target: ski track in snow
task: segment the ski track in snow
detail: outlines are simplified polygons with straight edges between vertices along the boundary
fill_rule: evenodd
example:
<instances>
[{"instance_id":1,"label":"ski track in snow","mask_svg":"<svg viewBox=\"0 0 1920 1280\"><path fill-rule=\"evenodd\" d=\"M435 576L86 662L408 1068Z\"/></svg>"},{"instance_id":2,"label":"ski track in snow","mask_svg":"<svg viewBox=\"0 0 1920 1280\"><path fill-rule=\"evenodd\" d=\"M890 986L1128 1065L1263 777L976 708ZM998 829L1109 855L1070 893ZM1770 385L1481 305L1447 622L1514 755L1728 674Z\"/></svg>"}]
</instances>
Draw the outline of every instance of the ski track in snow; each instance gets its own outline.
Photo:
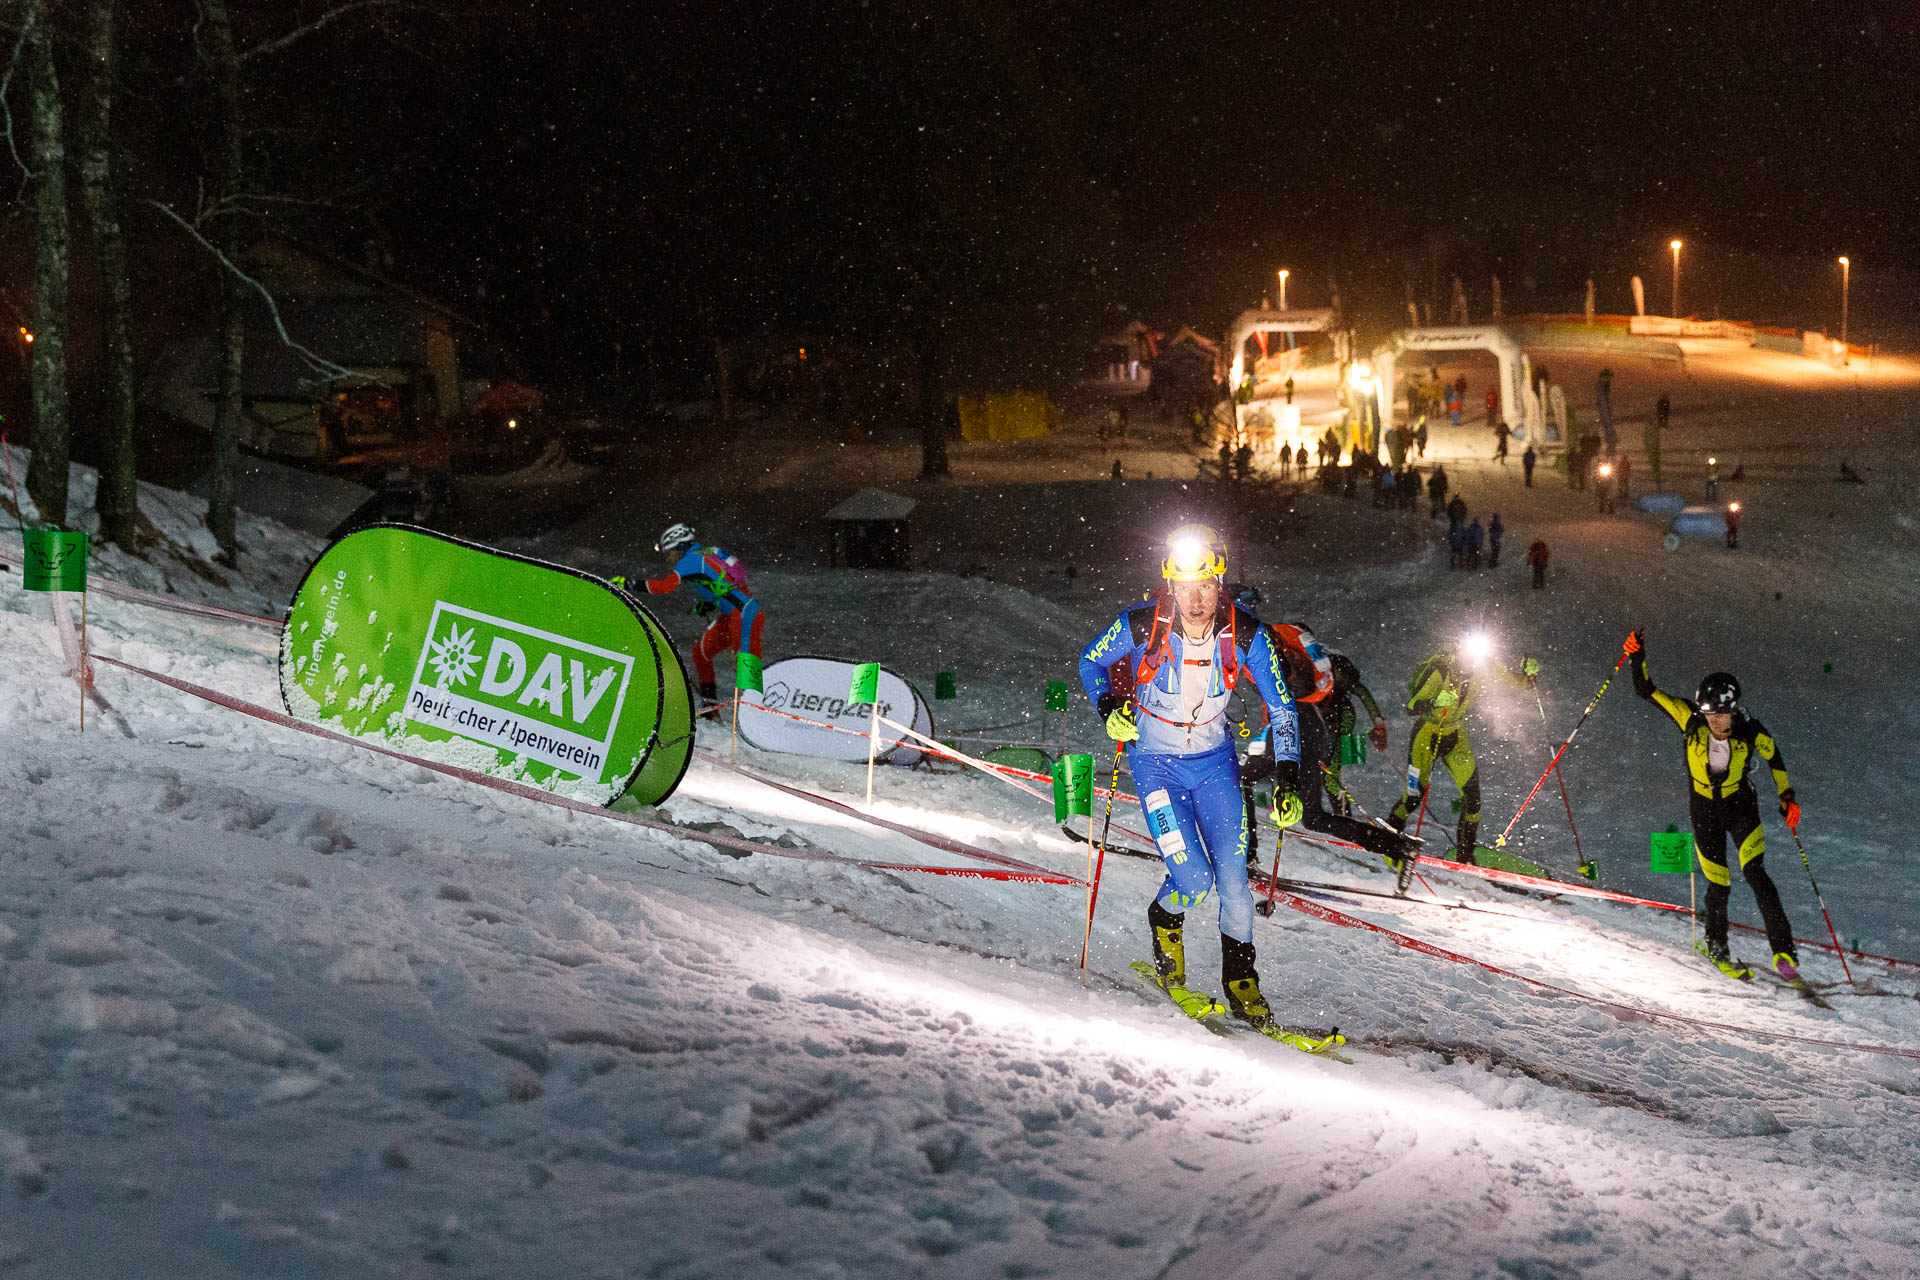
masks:
<instances>
[{"instance_id":1,"label":"ski track in snow","mask_svg":"<svg viewBox=\"0 0 1920 1280\"><path fill-rule=\"evenodd\" d=\"M1263 982L1285 1017L1354 1036L1353 1065L1314 1061L1251 1034L1211 1035L1133 979L1156 865L1108 859L1088 989L1076 974L1084 899L1070 889L919 877L749 856L544 808L251 721L111 670L99 678L132 737L101 716L78 735L46 604L0 575L0 713L12 747L0 772L0 1146L8 1185L0 1257L7 1274L682 1276L1609 1276L1778 1274L1911 1276L1920 1245L1920 1062L1650 1024L1285 912L1256 925ZM1274 617L1302 616L1357 658L1383 703L1462 616L1491 620L1511 650L1543 654L1550 715L1565 730L1631 624L1649 621L1655 678L1678 690L1724 659L1787 751L1829 903L1870 949L1914 956L1916 884L1886 823L1910 794L1911 710L1836 697L1817 682L1906 688L1914 582L1877 538L1907 512L1847 511L1857 527L1830 535L1823 490L1744 532L1749 550L1660 553L1652 521L1597 521L1551 477L1529 497L1511 479L1509 555L1545 524L1557 567L1551 594L1385 550L1370 564L1318 572L1282 546L1262 568ZM1643 1008L1799 1034L1920 1048L1915 976L1857 963L1885 999L1836 991L1828 1014L1763 979L1739 987L1700 966L1679 916L1574 899L1548 902L1429 872L1443 899L1498 906L1501 916L1364 899L1346 911L1478 958ZM919 680L957 666L966 695L951 719L979 725L1017 718L1125 596L1089 569L1078 597L1051 601L983 578L768 571L756 576L783 650L873 653ZM1644 867L1645 831L1678 820L1677 738L1621 678L1567 762L1583 838L1616 888L1672 896ZM887 816L1075 873L1086 857L1028 797L973 775L883 769L876 788ZM274 645L240 630L100 599L93 610L96 650L274 706ZM697 763L666 816L890 860L945 861L936 851ZM1489 690L1474 721L1492 836L1524 795L1548 754L1531 699ZM756 769L845 797L862 791L863 767L742 751ZM1773 872L1803 937L1821 927L1789 843L1769 815ZM1289 843L1287 874L1382 889L1390 876ZM1333 538L1381 526L1385 515L1306 495L1297 500ZM1405 741L1398 717L1388 758L1348 774L1377 812L1389 803ZM1521 829L1564 868L1564 815L1543 791ZM1190 967L1213 975L1218 947L1204 908L1189 929ZM965 646L899 622L928 615L974 619ZM316 546L271 529L275 564L300 564ZM1075 707L1072 740L1099 742L1090 712ZM1838 981L1837 962L1808 954L1810 977Z\"/></svg>"}]
</instances>

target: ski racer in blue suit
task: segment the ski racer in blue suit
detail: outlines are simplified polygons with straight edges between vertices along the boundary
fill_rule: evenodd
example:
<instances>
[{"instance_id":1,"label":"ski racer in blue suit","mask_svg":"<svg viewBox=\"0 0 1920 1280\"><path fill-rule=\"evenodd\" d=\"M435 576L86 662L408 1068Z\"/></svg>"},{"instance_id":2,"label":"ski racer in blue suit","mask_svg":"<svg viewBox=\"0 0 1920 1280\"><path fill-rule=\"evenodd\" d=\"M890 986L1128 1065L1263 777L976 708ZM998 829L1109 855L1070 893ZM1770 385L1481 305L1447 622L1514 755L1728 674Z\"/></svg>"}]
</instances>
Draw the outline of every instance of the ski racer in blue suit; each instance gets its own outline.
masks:
<instances>
[{"instance_id":1,"label":"ski racer in blue suit","mask_svg":"<svg viewBox=\"0 0 1920 1280\"><path fill-rule=\"evenodd\" d=\"M1129 769L1168 875L1148 912L1160 985L1187 1007L1182 913L1218 892L1223 958L1222 973L1231 1012L1261 1029L1272 1025L1272 1014L1259 989L1252 935L1254 907L1246 861L1248 825L1228 711L1231 696L1240 680L1250 680L1261 696L1272 724L1276 777L1274 819L1284 828L1300 821L1298 730L1295 709L1267 628L1224 593L1225 547L1218 533L1203 525L1185 525L1170 535L1161 591L1125 611L1080 657L1081 682L1114 739L1127 744Z\"/></svg>"}]
</instances>

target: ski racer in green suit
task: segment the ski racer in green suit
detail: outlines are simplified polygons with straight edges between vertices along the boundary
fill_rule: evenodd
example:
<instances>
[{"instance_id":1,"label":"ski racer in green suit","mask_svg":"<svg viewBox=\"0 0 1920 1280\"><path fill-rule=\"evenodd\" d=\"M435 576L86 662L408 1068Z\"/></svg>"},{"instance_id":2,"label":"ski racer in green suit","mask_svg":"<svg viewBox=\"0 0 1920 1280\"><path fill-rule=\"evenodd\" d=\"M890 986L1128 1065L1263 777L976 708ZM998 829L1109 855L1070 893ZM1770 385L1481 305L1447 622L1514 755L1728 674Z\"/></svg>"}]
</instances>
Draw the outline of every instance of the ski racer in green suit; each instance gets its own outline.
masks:
<instances>
[{"instance_id":1,"label":"ski racer in green suit","mask_svg":"<svg viewBox=\"0 0 1920 1280\"><path fill-rule=\"evenodd\" d=\"M1524 688L1538 676L1539 662L1525 656L1517 673L1491 656L1484 637L1473 636L1454 649L1431 656L1417 668L1409 687L1408 713L1421 721L1410 738L1406 786L1388 821L1397 830L1404 830L1411 811L1425 802L1430 781L1429 773L1436 760L1444 765L1460 790L1461 806L1456 831L1455 860L1476 864L1475 850L1481 813L1481 792L1476 763L1464 721L1475 692L1480 667L1488 667L1504 682Z\"/></svg>"}]
</instances>

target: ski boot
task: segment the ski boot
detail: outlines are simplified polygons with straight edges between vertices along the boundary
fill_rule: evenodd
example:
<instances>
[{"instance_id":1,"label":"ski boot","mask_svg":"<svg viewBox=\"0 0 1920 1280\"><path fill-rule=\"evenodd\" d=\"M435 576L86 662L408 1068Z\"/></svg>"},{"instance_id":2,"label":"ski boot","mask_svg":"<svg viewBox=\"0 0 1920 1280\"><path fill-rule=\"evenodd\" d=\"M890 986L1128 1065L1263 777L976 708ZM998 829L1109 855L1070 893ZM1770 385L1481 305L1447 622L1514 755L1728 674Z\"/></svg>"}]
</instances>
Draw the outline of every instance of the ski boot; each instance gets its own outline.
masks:
<instances>
[{"instance_id":1,"label":"ski boot","mask_svg":"<svg viewBox=\"0 0 1920 1280\"><path fill-rule=\"evenodd\" d=\"M1779 952L1772 955L1772 969L1779 978L1790 985L1799 985L1803 980L1797 968L1797 959L1792 952Z\"/></svg>"},{"instance_id":2,"label":"ski boot","mask_svg":"<svg viewBox=\"0 0 1920 1280\"><path fill-rule=\"evenodd\" d=\"M1327 1037L1315 1038L1288 1031L1277 1024L1259 986L1257 973L1253 967L1254 946L1222 935L1223 974L1228 1010L1232 1015L1268 1037L1306 1053L1339 1057L1334 1051L1347 1040L1335 1028Z\"/></svg>"},{"instance_id":3,"label":"ski boot","mask_svg":"<svg viewBox=\"0 0 1920 1280\"><path fill-rule=\"evenodd\" d=\"M1715 941L1703 939L1694 943L1697 952L1712 962L1725 975L1738 981L1750 981L1752 976L1749 968L1740 964L1732 958L1728 944L1724 941Z\"/></svg>"},{"instance_id":4,"label":"ski boot","mask_svg":"<svg viewBox=\"0 0 1920 1280\"><path fill-rule=\"evenodd\" d=\"M713 681L703 681L698 684L698 693L702 712L710 711L719 705L719 698L717 690L717 683Z\"/></svg>"},{"instance_id":5,"label":"ski boot","mask_svg":"<svg viewBox=\"0 0 1920 1280\"><path fill-rule=\"evenodd\" d=\"M1148 917L1153 943L1153 962L1157 977L1163 986L1185 986L1186 976L1183 937L1183 917L1167 911L1156 900L1149 905Z\"/></svg>"},{"instance_id":6,"label":"ski boot","mask_svg":"<svg viewBox=\"0 0 1920 1280\"><path fill-rule=\"evenodd\" d=\"M1457 824L1456 835L1455 861L1468 865L1478 865L1475 852L1479 825L1478 820L1470 820L1463 817Z\"/></svg>"},{"instance_id":7,"label":"ski boot","mask_svg":"<svg viewBox=\"0 0 1920 1280\"><path fill-rule=\"evenodd\" d=\"M1183 917L1164 910L1157 901L1149 905L1148 916L1154 949L1153 963L1134 962L1130 967L1143 978L1157 986L1190 1018L1202 1019L1226 1012L1226 1008L1210 996L1187 989L1182 928Z\"/></svg>"}]
</instances>

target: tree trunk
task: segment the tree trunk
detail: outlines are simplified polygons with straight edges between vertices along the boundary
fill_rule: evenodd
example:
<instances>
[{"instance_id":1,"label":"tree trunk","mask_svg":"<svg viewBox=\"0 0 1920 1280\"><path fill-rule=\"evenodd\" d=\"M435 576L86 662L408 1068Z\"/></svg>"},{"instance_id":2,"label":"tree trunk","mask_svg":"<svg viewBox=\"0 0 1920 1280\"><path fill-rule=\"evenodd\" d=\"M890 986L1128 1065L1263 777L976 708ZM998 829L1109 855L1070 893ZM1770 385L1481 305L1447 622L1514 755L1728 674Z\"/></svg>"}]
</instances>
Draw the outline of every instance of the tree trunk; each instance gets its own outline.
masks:
<instances>
[{"instance_id":1,"label":"tree trunk","mask_svg":"<svg viewBox=\"0 0 1920 1280\"><path fill-rule=\"evenodd\" d=\"M135 390L131 322L132 298L117 187L112 174L111 115L115 53L115 0L89 0L82 91L77 127L80 183L102 286L102 345L105 435L96 502L104 537L130 551L135 549L138 513L134 450Z\"/></svg>"},{"instance_id":2,"label":"tree trunk","mask_svg":"<svg viewBox=\"0 0 1920 1280\"><path fill-rule=\"evenodd\" d=\"M219 358L209 491L208 527L222 548L222 558L231 563L237 559L236 475L242 423L246 328L244 286L231 270L222 270L219 324ZM239 264L244 240L244 223L233 201L242 192L244 149L240 71L227 0L200 0L199 11L208 37L201 53L207 59L219 112L222 149L219 219L213 241L230 263Z\"/></svg>"},{"instance_id":3,"label":"tree trunk","mask_svg":"<svg viewBox=\"0 0 1920 1280\"><path fill-rule=\"evenodd\" d=\"M34 180L33 210L34 226L33 348L30 375L33 416L33 450L26 485L45 525L66 525L69 458L68 400L65 349L69 252L63 130L49 0L26 0L21 17L26 29L25 53L29 70L30 135Z\"/></svg>"}]
</instances>

